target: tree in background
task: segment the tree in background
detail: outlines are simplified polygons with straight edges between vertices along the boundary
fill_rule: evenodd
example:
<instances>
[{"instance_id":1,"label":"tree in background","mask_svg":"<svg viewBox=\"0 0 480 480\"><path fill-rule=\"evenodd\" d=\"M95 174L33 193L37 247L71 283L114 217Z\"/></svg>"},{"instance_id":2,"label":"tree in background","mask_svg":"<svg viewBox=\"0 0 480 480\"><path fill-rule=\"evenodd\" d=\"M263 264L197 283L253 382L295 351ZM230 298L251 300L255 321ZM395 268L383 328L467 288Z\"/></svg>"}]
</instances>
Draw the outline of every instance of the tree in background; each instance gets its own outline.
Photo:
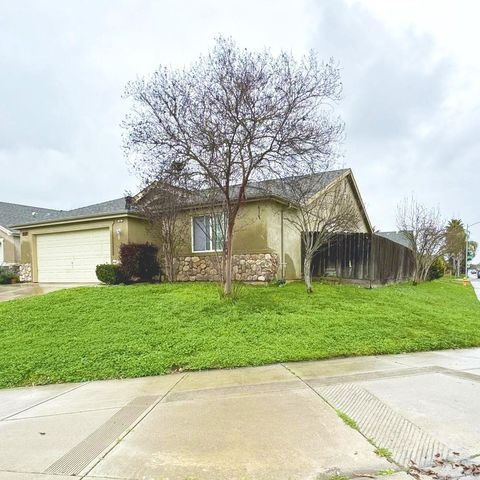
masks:
<instances>
[{"instance_id":1,"label":"tree in background","mask_svg":"<svg viewBox=\"0 0 480 480\"><path fill-rule=\"evenodd\" d=\"M427 278L429 279L427 280L434 280L443 277L446 271L448 266L443 256L439 256L434 260L429 269Z\"/></svg>"},{"instance_id":2,"label":"tree in background","mask_svg":"<svg viewBox=\"0 0 480 480\"><path fill-rule=\"evenodd\" d=\"M323 171L333 155L343 132L343 125L332 113L332 106L339 100L342 88L339 70L332 60L321 64L313 53L300 59L295 59L291 54L283 52L275 56L269 51L253 52L238 47L232 40L218 38L212 51L206 56L202 56L191 66L182 70L160 67L152 76L129 83L125 92L134 104L123 124L126 133L124 146L131 162L144 179L157 180L160 172L177 172L187 179L191 190L200 193L208 191L224 221L225 233L221 249L224 295L229 296L232 291L232 271L234 227L240 207L246 198L246 190L251 180L268 179L270 175L308 170L312 172Z\"/></svg>"},{"instance_id":3,"label":"tree in background","mask_svg":"<svg viewBox=\"0 0 480 480\"><path fill-rule=\"evenodd\" d=\"M460 219L451 219L448 223L446 229L445 254L446 254L451 264L453 275L460 276L461 272L461 267L465 260L465 250L466 234L464 226Z\"/></svg>"},{"instance_id":4,"label":"tree in background","mask_svg":"<svg viewBox=\"0 0 480 480\"><path fill-rule=\"evenodd\" d=\"M413 283L416 284L427 279L429 270L435 259L445 253L445 244L446 232L445 225L438 210L434 208L428 208L413 199L405 199L397 208L397 227L407 239L414 256L414 264Z\"/></svg>"}]
</instances>

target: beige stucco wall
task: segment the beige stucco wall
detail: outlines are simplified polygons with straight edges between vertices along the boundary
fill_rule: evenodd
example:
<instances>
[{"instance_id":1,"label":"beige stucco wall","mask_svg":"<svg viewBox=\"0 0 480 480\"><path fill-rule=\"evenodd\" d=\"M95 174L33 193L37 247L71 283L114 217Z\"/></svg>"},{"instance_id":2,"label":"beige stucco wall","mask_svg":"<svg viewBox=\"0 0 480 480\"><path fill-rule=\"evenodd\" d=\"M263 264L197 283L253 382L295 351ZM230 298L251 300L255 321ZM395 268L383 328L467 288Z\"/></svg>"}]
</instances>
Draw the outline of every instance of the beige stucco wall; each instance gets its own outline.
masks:
<instances>
[{"instance_id":1,"label":"beige stucco wall","mask_svg":"<svg viewBox=\"0 0 480 480\"><path fill-rule=\"evenodd\" d=\"M5 263L15 263L19 261L20 255L20 239L18 235L10 235L6 233L2 230L0 230L0 238L3 244L3 254Z\"/></svg>"},{"instance_id":2,"label":"beige stucco wall","mask_svg":"<svg viewBox=\"0 0 480 480\"><path fill-rule=\"evenodd\" d=\"M253 202L242 205L238 214L235 225L233 250L233 254L237 255L249 253L271 253L272 251L268 244L268 237L267 230L268 218L271 213L265 202ZM185 256L194 254L192 247L192 218L196 216L208 215L211 210L203 210L199 209L191 212L185 212L180 215L178 223L184 234L184 240L179 249L179 255ZM147 227L148 233L151 243L158 243ZM213 253L203 252L199 252L198 255L214 255Z\"/></svg>"},{"instance_id":3,"label":"beige stucco wall","mask_svg":"<svg viewBox=\"0 0 480 480\"><path fill-rule=\"evenodd\" d=\"M345 186L346 186L346 190L347 194L351 197L354 202L355 207L356 206L359 219L359 223L355 231L359 233L372 233L369 225L364 215L364 210L361 203L359 197L358 199L356 195L352 183L352 179L351 181L348 177L342 181Z\"/></svg>"},{"instance_id":4,"label":"beige stucco wall","mask_svg":"<svg viewBox=\"0 0 480 480\"><path fill-rule=\"evenodd\" d=\"M284 277L288 280L298 279L301 278L301 238L299 233L288 220L293 214L292 209L287 206L276 202L270 201L265 203L264 207L267 212L266 216L267 220L267 242L269 250L278 254L279 258L279 275L283 271Z\"/></svg>"}]
</instances>

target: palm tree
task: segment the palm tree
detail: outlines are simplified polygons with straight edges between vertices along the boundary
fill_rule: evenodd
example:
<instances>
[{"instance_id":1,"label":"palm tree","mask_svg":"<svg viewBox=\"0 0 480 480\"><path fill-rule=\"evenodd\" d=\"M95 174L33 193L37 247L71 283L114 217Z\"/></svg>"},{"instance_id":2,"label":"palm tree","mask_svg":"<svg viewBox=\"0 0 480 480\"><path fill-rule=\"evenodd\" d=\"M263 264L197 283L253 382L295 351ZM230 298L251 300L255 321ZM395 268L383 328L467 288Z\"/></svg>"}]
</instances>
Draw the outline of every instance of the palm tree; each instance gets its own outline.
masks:
<instances>
[{"instance_id":1,"label":"palm tree","mask_svg":"<svg viewBox=\"0 0 480 480\"><path fill-rule=\"evenodd\" d=\"M454 275L460 276L461 267L465 250L466 234L463 222L459 219L451 219L448 223L446 229L446 252L450 261Z\"/></svg>"}]
</instances>

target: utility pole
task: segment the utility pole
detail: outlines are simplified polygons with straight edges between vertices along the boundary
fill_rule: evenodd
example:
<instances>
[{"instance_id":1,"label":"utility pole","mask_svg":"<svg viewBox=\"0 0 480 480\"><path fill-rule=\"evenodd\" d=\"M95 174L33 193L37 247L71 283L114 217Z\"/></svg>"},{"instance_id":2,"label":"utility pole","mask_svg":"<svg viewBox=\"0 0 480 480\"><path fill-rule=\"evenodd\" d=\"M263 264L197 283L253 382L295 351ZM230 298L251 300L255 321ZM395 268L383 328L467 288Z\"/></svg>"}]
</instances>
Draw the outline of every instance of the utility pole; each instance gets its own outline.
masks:
<instances>
[{"instance_id":1,"label":"utility pole","mask_svg":"<svg viewBox=\"0 0 480 480\"><path fill-rule=\"evenodd\" d=\"M469 228L478 224L480 224L480 221L474 223L469 225L467 223L466 228L466 235L465 254L465 277L468 278L468 269L467 265L468 261L468 257L469 237Z\"/></svg>"}]
</instances>

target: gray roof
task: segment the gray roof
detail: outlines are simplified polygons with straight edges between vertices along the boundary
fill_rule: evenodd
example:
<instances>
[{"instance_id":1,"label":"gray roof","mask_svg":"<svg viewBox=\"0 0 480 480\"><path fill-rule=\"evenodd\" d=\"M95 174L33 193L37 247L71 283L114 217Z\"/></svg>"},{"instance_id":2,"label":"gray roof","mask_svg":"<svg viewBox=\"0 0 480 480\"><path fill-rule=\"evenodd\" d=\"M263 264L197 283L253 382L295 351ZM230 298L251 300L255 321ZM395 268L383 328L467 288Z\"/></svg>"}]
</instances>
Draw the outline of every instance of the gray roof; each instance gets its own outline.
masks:
<instances>
[{"instance_id":1,"label":"gray roof","mask_svg":"<svg viewBox=\"0 0 480 480\"><path fill-rule=\"evenodd\" d=\"M285 201L294 203L299 197L303 199L307 198L322 190L336 179L341 176L350 171L350 169L340 169L305 175L292 176L279 179L264 180L251 182L246 186L245 197L248 200L270 197L274 196ZM185 204L191 206L206 203L213 199L209 196L210 190L206 189L207 190L194 192L187 198ZM233 186L231 192L232 197L236 197L238 193L238 186ZM215 190L213 193L214 198L220 195Z\"/></svg>"},{"instance_id":2,"label":"gray roof","mask_svg":"<svg viewBox=\"0 0 480 480\"><path fill-rule=\"evenodd\" d=\"M4 202L0 202L0 225L10 230L15 231L11 226L34 221L49 219L61 211L49 209Z\"/></svg>"},{"instance_id":3,"label":"gray roof","mask_svg":"<svg viewBox=\"0 0 480 480\"><path fill-rule=\"evenodd\" d=\"M410 248L410 244L408 239L404 232L400 231L398 232L394 231L390 231L388 232L376 232L376 234L383 237L400 244L408 248Z\"/></svg>"},{"instance_id":4,"label":"gray roof","mask_svg":"<svg viewBox=\"0 0 480 480\"><path fill-rule=\"evenodd\" d=\"M340 169L305 175L294 176L285 178L253 182L246 188L246 195L247 199L273 195L284 199L288 201L295 201L295 195L312 195L320 191L326 187L339 177L348 172L350 169Z\"/></svg>"},{"instance_id":5,"label":"gray roof","mask_svg":"<svg viewBox=\"0 0 480 480\"><path fill-rule=\"evenodd\" d=\"M56 211L52 210L48 215L35 217L32 222L32 217L12 224L17 226L26 225L30 225L53 221L58 221L71 220L106 215L129 213L131 209L129 205L128 197L121 197L116 199L71 210L64 210Z\"/></svg>"}]
</instances>

